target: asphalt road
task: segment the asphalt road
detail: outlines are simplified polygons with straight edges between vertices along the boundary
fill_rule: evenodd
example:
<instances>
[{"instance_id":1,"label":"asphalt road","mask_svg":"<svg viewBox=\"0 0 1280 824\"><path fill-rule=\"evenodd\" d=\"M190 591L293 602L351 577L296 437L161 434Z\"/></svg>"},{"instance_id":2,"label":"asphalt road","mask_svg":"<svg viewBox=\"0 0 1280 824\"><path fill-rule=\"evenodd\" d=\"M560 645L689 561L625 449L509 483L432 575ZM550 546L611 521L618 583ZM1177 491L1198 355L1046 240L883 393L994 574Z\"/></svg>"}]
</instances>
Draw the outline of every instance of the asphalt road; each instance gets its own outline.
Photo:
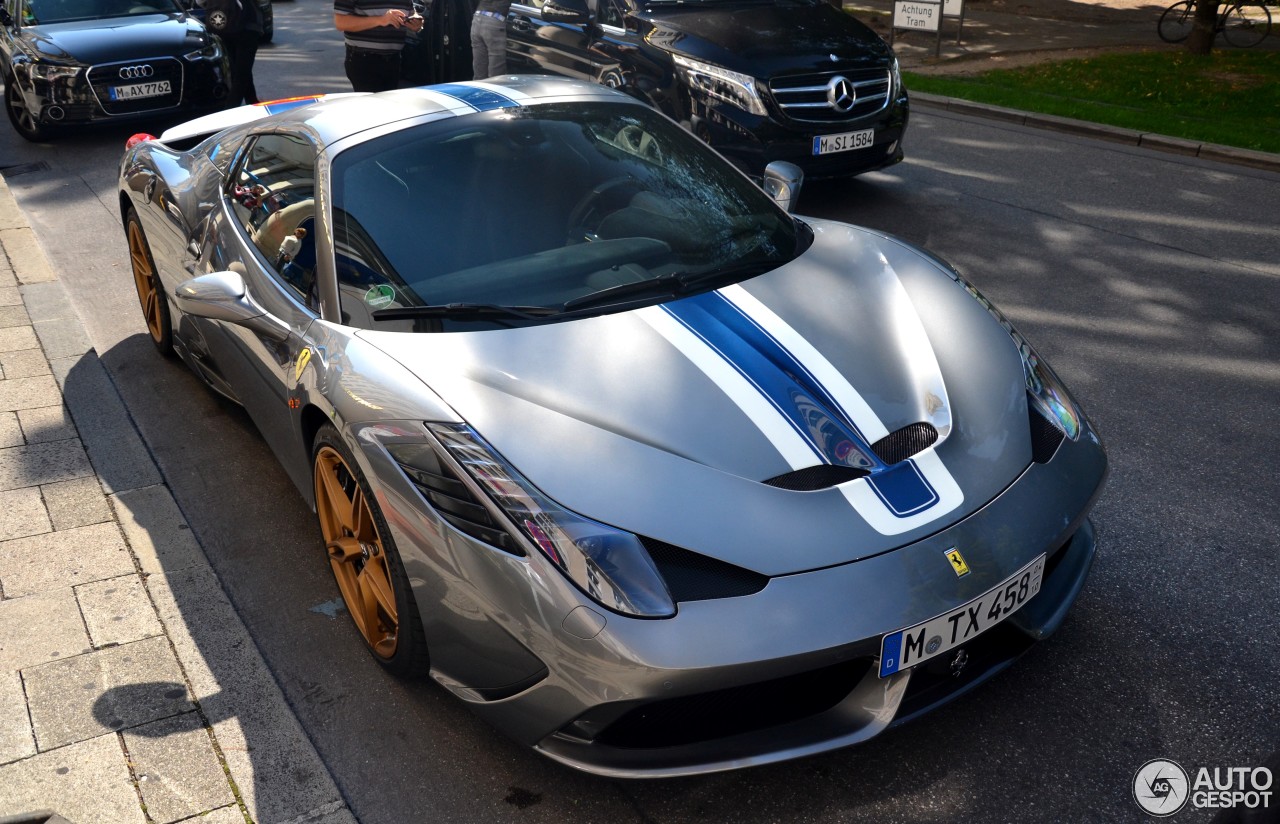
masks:
<instances>
[{"instance_id":1,"label":"asphalt road","mask_svg":"<svg viewBox=\"0 0 1280 824\"><path fill-rule=\"evenodd\" d=\"M985 687L922 720L853 750L741 773L659 782L621 782L578 775L507 742L433 684L403 684L385 676L365 653L345 615L332 615L337 592L319 548L313 518L243 413L205 389L180 365L158 358L146 337L131 283L114 190L116 163L129 129L84 130L50 145L31 145L0 127L0 167L69 291L97 349L227 591L358 818L366 824L430 821L610 822L1105 821L1142 819L1129 793L1135 771L1150 758L1170 758L1189 768L1259 765L1280 746L1276 688L1280 681L1280 449L1274 436L1280 363L1280 176L991 122L917 111L907 139L908 162L849 183L809 186L799 211L878 227L927 246L957 264L1051 361L1102 432L1112 460L1112 479L1095 513L1102 549L1084 593L1061 631ZM346 89L339 41L324 3L278 3L276 43L260 52L256 84L264 97ZM1209 821L1211 812L1188 810L1177 821Z\"/></svg>"}]
</instances>

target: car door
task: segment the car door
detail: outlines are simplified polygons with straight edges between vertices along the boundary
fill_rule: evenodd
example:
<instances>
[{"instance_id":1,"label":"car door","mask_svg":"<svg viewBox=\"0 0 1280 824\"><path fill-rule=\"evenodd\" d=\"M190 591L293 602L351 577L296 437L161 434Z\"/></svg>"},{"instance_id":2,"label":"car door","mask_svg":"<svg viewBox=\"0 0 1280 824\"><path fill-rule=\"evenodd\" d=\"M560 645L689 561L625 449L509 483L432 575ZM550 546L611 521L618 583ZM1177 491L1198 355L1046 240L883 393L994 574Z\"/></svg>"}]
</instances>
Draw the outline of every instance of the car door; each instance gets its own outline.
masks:
<instances>
[{"instance_id":1,"label":"car door","mask_svg":"<svg viewBox=\"0 0 1280 824\"><path fill-rule=\"evenodd\" d=\"M207 355L291 475L305 487L310 481L296 446L296 428L289 404L291 391L297 380L293 369L306 345L305 333L318 314L318 300L314 277L316 258L315 167L316 147L305 138L287 133L272 133L254 136L231 168L219 206L212 210L192 242L189 268L194 275L231 270L243 277L247 292L277 323L276 335L222 321L189 317L185 320L197 325ZM281 258L282 240L302 229L302 236L289 260Z\"/></svg>"},{"instance_id":2,"label":"car door","mask_svg":"<svg viewBox=\"0 0 1280 824\"><path fill-rule=\"evenodd\" d=\"M592 56L594 22L570 23L544 19L542 12L546 0L524 0L512 4L507 21L508 47L508 68L515 73L544 73L595 81L601 76Z\"/></svg>"}]
</instances>

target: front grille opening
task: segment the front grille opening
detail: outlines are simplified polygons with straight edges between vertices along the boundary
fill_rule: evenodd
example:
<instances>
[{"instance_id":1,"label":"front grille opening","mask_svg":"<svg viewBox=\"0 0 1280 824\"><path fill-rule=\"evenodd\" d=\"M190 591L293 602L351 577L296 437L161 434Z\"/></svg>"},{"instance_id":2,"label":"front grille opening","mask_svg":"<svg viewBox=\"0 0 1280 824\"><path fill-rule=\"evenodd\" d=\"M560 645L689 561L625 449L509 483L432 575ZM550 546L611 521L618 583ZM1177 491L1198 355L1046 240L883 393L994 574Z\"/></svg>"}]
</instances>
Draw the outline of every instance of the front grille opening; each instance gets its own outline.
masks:
<instances>
[{"instance_id":1,"label":"front grille opening","mask_svg":"<svg viewBox=\"0 0 1280 824\"><path fill-rule=\"evenodd\" d=\"M640 536L640 540L650 555L666 583L674 602L684 602L719 599L750 595L763 590L769 580L767 576L647 537Z\"/></svg>"},{"instance_id":2,"label":"front grille opening","mask_svg":"<svg viewBox=\"0 0 1280 824\"><path fill-rule=\"evenodd\" d=\"M932 446L938 439L938 432L931 424L921 422L907 425L887 435L871 446L872 451L886 464L892 465L902 462Z\"/></svg>"},{"instance_id":3,"label":"front grille opening","mask_svg":"<svg viewBox=\"0 0 1280 824\"><path fill-rule=\"evenodd\" d=\"M517 555L524 554L515 540L493 517L471 491L440 458L430 446L419 444L399 444L388 447L389 452L405 474L441 518L460 531L484 543Z\"/></svg>"},{"instance_id":4,"label":"front grille opening","mask_svg":"<svg viewBox=\"0 0 1280 824\"><path fill-rule=\"evenodd\" d=\"M842 701L868 672L871 666L870 659L860 658L815 670L764 682L654 702L632 709L595 737L597 742L613 747L639 749L681 746L792 723L830 710Z\"/></svg>"},{"instance_id":5,"label":"front grille opening","mask_svg":"<svg viewBox=\"0 0 1280 824\"><path fill-rule=\"evenodd\" d=\"M1029 402L1028 406L1033 462L1041 464L1048 463L1052 458L1065 437L1063 430L1055 423L1047 418L1034 404Z\"/></svg>"},{"instance_id":6,"label":"front grille opening","mask_svg":"<svg viewBox=\"0 0 1280 824\"><path fill-rule=\"evenodd\" d=\"M814 491L832 487L844 482L867 476L869 472L864 469L846 466L828 465L818 465L797 470L765 480L765 484L779 488L794 491Z\"/></svg>"},{"instance_id":7,"label":"front grille opening","mask_svg":"<svg viewBox=\"0 0 1280 824\"><path fill-rule=\"evenodd\" d=\"M770 81L769 88L776 103L784 115L795 121L835 123L865 117L882 111L890 104L891 75L887 69L847 70L777 77ZM844 78L845 83L838 86L834 93L829 92L830 84L839 82L836 77ZM839 107L832 104L833 99L839 102Z\"/></svg>"}]
</instances>

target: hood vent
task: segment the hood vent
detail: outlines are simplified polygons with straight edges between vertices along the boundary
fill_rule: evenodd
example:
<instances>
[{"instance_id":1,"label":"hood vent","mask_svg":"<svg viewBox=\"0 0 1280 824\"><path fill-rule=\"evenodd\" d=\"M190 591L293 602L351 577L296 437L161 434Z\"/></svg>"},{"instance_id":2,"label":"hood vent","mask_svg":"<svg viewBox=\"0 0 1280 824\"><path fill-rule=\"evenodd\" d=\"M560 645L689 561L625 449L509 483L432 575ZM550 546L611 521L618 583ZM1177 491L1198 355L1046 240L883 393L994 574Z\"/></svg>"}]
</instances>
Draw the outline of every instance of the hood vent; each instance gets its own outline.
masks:
<instances>
[{"instance_id":1,"label":"hood vent","mask_svg":"<svg viewBox=\"0 0 1280 824\"><path fill-rule=\"evenodd\" d=\"M1029 403L1028 406L1033 462L1043 464L1050 462L1066 435L1059 426L1045 417L1034 404Z\"/></svg>"},{"instance_id":2,"label":"hood vent","mask_svg":"<svg viewBox=\"0 0 1280 824\"><path fill-rule=\"evenodd\" d=\"M685 602L745 596L761 591L769 581L769 577L649 537L637 536L647 550L667 585L672 598L675 602Z\"/></svg>"},{"instance_id":3,"label":"hood vent","mask_svg":"<svg viewBox=\"0 0 1280 824\"><path fill-rule=\"evenodd\" d=\"M913 423L889 434L871 446L872 451L886 464L890 466L902 462L932 446L938 439L938 431L929 423Z\"/></svg>"},{"instance_id":4,"label":"hood vent","mask_svg":"<svg viewBox=\"0 0 1280 824\"><path fill-rule=\"evenodd\" d=\"M871 450L885 465L890 466L902 462L932 446L938 439L938 431L929 423L913 423L887 435L871 446ZM815 491L829 488L848 481L872 474L865 469L840 465L821 464L793 471L764 481L768 485L792 491Z\"/></svg>"}]
</instances>

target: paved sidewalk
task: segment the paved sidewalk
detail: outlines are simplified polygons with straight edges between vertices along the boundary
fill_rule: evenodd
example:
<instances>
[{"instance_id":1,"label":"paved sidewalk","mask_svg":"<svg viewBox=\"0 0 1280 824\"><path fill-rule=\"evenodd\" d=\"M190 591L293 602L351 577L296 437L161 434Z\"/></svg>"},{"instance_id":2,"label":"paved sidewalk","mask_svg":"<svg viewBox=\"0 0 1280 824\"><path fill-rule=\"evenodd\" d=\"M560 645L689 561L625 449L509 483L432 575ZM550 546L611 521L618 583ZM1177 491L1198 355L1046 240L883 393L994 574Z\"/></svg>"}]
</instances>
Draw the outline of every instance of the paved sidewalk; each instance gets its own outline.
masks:
<instances>
[{"instance_id":1,"label":"paved sidewalk","mask_svg":"<svg viewBox=\"0 0 1280 824\"><path fill-rule=\"evenodd\" d=\"M196 819L204 824L278 823L352 824L355 820L224 592L150 456L6 184L0 179L0 822L165 823Z\"/></svg>"}]
</instances>

